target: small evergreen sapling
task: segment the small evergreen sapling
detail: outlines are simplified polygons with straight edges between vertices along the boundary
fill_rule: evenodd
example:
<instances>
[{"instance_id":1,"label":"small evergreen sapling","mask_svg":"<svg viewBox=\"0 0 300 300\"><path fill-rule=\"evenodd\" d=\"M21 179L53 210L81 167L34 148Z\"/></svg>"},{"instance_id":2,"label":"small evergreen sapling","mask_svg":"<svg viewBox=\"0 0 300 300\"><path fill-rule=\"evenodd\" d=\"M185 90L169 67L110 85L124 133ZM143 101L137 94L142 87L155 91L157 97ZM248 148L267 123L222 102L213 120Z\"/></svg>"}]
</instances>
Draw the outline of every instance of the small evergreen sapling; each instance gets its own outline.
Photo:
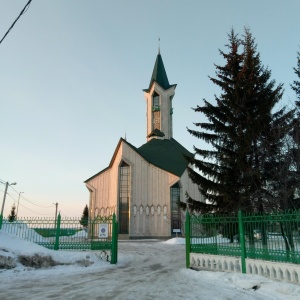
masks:
<instances>
[{"instance_id":1,"label":"small evergreen sapling","mask_svg":"<svg viewBox=\"0 0 300 300\"><path fill-rule=\"evenodd\" d=\"M83 211L82 216L80 222L80 223L83 227L87 227L88 225L88 221L89 215L88 206L86 205Z\"/></svg>"},{"instance_id":2,"label":"small evergreen sapling","mask_svg":"<svg viewBox=\"0 0 300 300\"><path fill-rule=\"evenodd\" d=\"M16 208L14 204L13 204L10 215L8 217L8 221L10 222L14 222L16 219L16 211L15 213Z\"/></svg>"}]
</instances>

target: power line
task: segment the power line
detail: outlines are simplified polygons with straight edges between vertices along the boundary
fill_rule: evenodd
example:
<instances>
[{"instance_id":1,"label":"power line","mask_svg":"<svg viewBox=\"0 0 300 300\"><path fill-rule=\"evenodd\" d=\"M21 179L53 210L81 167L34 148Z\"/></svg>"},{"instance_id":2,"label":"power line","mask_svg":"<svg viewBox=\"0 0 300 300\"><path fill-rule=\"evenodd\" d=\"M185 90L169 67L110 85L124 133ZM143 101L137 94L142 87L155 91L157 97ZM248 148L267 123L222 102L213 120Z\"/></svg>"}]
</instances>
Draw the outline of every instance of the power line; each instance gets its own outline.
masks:
<instances>
[{"instance_id":1,"label":"power line","mask_svg":"<svg viewBox=\"0 0 300 300\"><path fill-rule=\"evenodd\" d=\"M45 216L54 215L52 213L50 214L45 214L39 213L28 208L20 203L19 205L26 209L27 210L28 210L36 214L41 215L47 215Z\"/></svg>"},{"instance_id":2,"label":"power line","mask_svg":"<svg viewBox=\"0 0 300 300\"><path fill-rule=\"evenodd\" d=\"M6 182L4 180L0 179L0 183L4 184L5 186Z\"/></svg>"},{"instance_id":3,"label":"power line","mask_svg":"<svg viewBox=\"0 0 300 300\"><path fill-rule=\"evenodd\" d=\"M15 20L11 26L5 34L3 38L1 39L0 44L1 44L4 39L8 34L12 28L13 28L15 24L21 16L22 15L27 11L32 0L29 0L23 9L20 13L16 20Z\"/></svg>"},{"instance_id":4,"label":"power line","mask_svg":"<svg viewBox=\"0 0 300 300\"><path fill-rule=\"evenodd\" d=\"M22 198L33 205L38 206L36 207L47 208L54 206L52 205L48 206L50 205L45 206L33 203L33 202L27 199L22 195L20 197ZM13 189L15 192L19 194L19 192L13 187L10 188Z\"/></svg>"},{"instance_id":5,"label":"power line","mask_svg":"<svg viewBox=\"0 0 300 300\"><path fill-rule=\"evenodd\" d=\"M56 204L44 206L36 204L31 201L27 199L22 195L13 187L10 184L11 189L14 191L19 194L19 201L21 197L22 198L31 204L41 208L50 208L56 206L57 209L57 202ZM52 213L50 214L45 214L39 213L33 210L32 210L20 203L19 204L19 205L27 210L28 210L36 214L41 215L52 215ZM10 197L14 202L18 202L17 201L11 194L7 192L6 195ZM0 178L0 183L6 184L6 182L1 179Z\"/></svg>"},{"instance_id":6,"label":"power line","mask_svg":"<svg viewBox=\"0 0 300 300\"><path fill-rule=\"evenodd\" d=\"M57 203L55 204L49 205L49 204L45 206L46 205L42 205L36 204L26 198L18 192L15 188L10 185L10 188L15 192L19 194L19 201L21 197L22 198L29 203L38 207L43 208L50 208L56 206L56 210L57 208ZM44 215L48 216L53 214L51 213L52 214L39 213L29 208L22 204L18 201L19 202L19 205L27 210L39 215ZM17 202L17 201L11 194L7 192L6 195L10 197L14 202L14 203ZM0 183L6 184L6 182L4 180L0 179Z\"/></svg>"},{"instance_id":7,"label":"power line","mask_svg":"<svg viewBox=\"0 0 300 300\"><path fill-rule=\"evenodd\" d=\"M14 200L15 203L16 199L7 192L6 195L7 195Z\"/></svg>"},{"instance_id":8,"label":"power line","mask_svg":"<svg viewBox=\"0 0 300 300\"><path fill-rule=\"evenodd\" d=\"M39 215L44 215L49 216L47 215L52 215L52 212L51 214L39 213L31 209L30 209L22 204L20 202L19 205L27 210ZM15 203L16 199L8 193L6 194L13 200L14 200ZM48 207L51 207L56 206L54 205L50 206Z\"/></svg>"},{"instance_id":9,"label":"power line","mask_svg":"<svg viewBox=\"0 0 300 300\"><path fill-rule=\"evenodd\" d=\"M21 194L21 198L22 198L31 204L36 206L38 207L45 208L49 208L54 206L52 205L50 205L44 206L36 204L30 201L23 196Z\"/></svg>"}]
</instances>

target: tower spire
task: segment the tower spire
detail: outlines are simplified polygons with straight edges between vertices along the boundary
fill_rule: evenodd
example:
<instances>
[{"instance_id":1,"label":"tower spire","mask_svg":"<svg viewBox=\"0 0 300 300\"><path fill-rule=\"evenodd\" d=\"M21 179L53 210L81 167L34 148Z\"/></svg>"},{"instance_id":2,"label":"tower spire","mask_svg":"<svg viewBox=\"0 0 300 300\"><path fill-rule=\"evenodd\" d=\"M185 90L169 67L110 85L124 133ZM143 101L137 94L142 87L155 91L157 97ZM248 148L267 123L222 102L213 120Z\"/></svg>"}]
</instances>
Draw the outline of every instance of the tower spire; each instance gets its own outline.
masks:
<instances>
[{"instance_id":1,"label":"tower spire","mask_svg":"<svg viewBox=\"0 0 300 300\"><path fill-rule=\"evenodd\" d=\"M160 38L158 38L158 49L159 53L157 55L153 71L148 89L144 89L146 101L147 101L147 142L153 138L167 139L171 139L173 135L172 108L172 100L175 93L176 84L169 84L168 78L166 72L160 52Z\"/></svg>"},{"instance_id":2,"label":"tower spire","mask_svg":"<svg viewBox=\"0 0 300 300\"><path fill-rule=\"evenodd\" d=\"M160 54L160 37L158 37L158 54Z\"/></svg>"}]
</instances>

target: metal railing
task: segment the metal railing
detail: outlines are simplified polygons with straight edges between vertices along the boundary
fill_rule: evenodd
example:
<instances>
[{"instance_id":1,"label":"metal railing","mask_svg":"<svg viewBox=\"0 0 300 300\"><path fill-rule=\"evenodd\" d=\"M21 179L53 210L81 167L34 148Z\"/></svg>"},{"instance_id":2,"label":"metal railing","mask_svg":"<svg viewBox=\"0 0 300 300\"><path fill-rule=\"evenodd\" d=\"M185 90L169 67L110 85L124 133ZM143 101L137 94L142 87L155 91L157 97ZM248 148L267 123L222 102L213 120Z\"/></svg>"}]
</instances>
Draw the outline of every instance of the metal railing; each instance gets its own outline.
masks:
<instances>
[{"instance_id":1,"label":"metal railing","mask_svg":"<svg viewBox=\"0 0 300 300\"><path fill-rule=\"evenodd\" d=\"M286 262L300 264L300 211L275 212L268 214L243 214L240 210L238 215L198 215L200 216L190 215L187 211L186 220L186 263L189 267L189 252L208 254L234 256L240 256L242 261L242 270L244 273L246 269L245 259L247 258L281 262Z\"/></svg>"},{"instance_id":2,"label":"metal railing","mask_svg":"<svg viewBox=\"0 0 300 300\"><path fill-rule=\"evenodd\" d=\"M118 240L118 223L115 214L107 217L99 217L88 221L87 226L82 226L80 223L80 218L62 218L59 213L57 219L51 218L18 218L12 222L9 221L0 217L0 229L10 234L15 235L21 238L35 243L53 250L101 250L101 258L108 260L112 264L117 264Z\"/></svg>"}]
</instances>

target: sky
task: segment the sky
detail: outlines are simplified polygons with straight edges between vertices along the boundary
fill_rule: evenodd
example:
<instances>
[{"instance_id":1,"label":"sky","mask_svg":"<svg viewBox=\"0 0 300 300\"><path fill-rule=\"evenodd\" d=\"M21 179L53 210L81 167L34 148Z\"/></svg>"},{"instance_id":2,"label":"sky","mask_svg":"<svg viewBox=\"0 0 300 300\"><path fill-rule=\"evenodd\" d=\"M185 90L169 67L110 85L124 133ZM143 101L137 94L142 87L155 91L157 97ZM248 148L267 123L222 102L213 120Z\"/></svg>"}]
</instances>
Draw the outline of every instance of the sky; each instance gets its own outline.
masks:
<instances>
[{"instance_id":1,"label":"sky","mask_svg":"<svg viewBox=\"0 0 300 300\"><path fill-rule=\"evenodd\" d=\"M273 281L263 276L225 272L207 271L203 270L197 271L185 268L185 250L183 238L176 238L162 242L154 241L141 242L123 241L119 243L118 260L117 266L99 259L99 251L57 251L51 250L9 234L4 230L0 230L0 239L3 243L0 250L0 264L10 266L11 270L4 267L0 270L0 288L2 300L19 299L83 299L87 298L92 299L156 299L171 300L184 299L202 299L221 300L225 299L254 300L294 300L299 299L300 291L300 285L290 283ZM18 257L27 257L26 261L31 261L30 257L35 257L34 262L43 261L49 261L48 256L54 261L64 265L37 269L22 265ZM31 235L32 229L23 229Z\"/></svg>"},{"instance_id":2,"label":"sky","mask_svg":"<svg viewBox=\"0 0 300 300\"><path fill-rule=\"evenodd\" d=\"M20 195L18 216L31 216L50 217L55 215L55 202L63 216L80 216L89 200L89 194L84 181L108 166L119 139L126 136L127 141L137 147L146 142L146 104L142 89L148 88L158 50L160 37L160 49L170 84L178 84L173 102L173 130L174 138L192 152L193 146L206 147L201 141L189 135L186 128L194 128L193 123L205 119L190 108L203 104L203 99L213 101L214 95L220 92L207 77L215 75L215 64L224 64L218 49L226 50L227 35L232 28L242 36L245 25L249 27L256 41L263 65L269 68L276 83L283 83L285 90L281 105L293 106L296 96L289 86L296 78L293 69L296 65L300 42L300 4L299 0L280 1L276 0L185 0L114 0L110 1L94 0L33 0L30 6L0 45L0 124L1 132L0 155L0 199L2 201L6 182L18 184L9 187L4 209L4 218L9 215L13 203L17 204ZM0 40L26 4L28 0L0 0Z\"/></svg>"}]
</instances>

